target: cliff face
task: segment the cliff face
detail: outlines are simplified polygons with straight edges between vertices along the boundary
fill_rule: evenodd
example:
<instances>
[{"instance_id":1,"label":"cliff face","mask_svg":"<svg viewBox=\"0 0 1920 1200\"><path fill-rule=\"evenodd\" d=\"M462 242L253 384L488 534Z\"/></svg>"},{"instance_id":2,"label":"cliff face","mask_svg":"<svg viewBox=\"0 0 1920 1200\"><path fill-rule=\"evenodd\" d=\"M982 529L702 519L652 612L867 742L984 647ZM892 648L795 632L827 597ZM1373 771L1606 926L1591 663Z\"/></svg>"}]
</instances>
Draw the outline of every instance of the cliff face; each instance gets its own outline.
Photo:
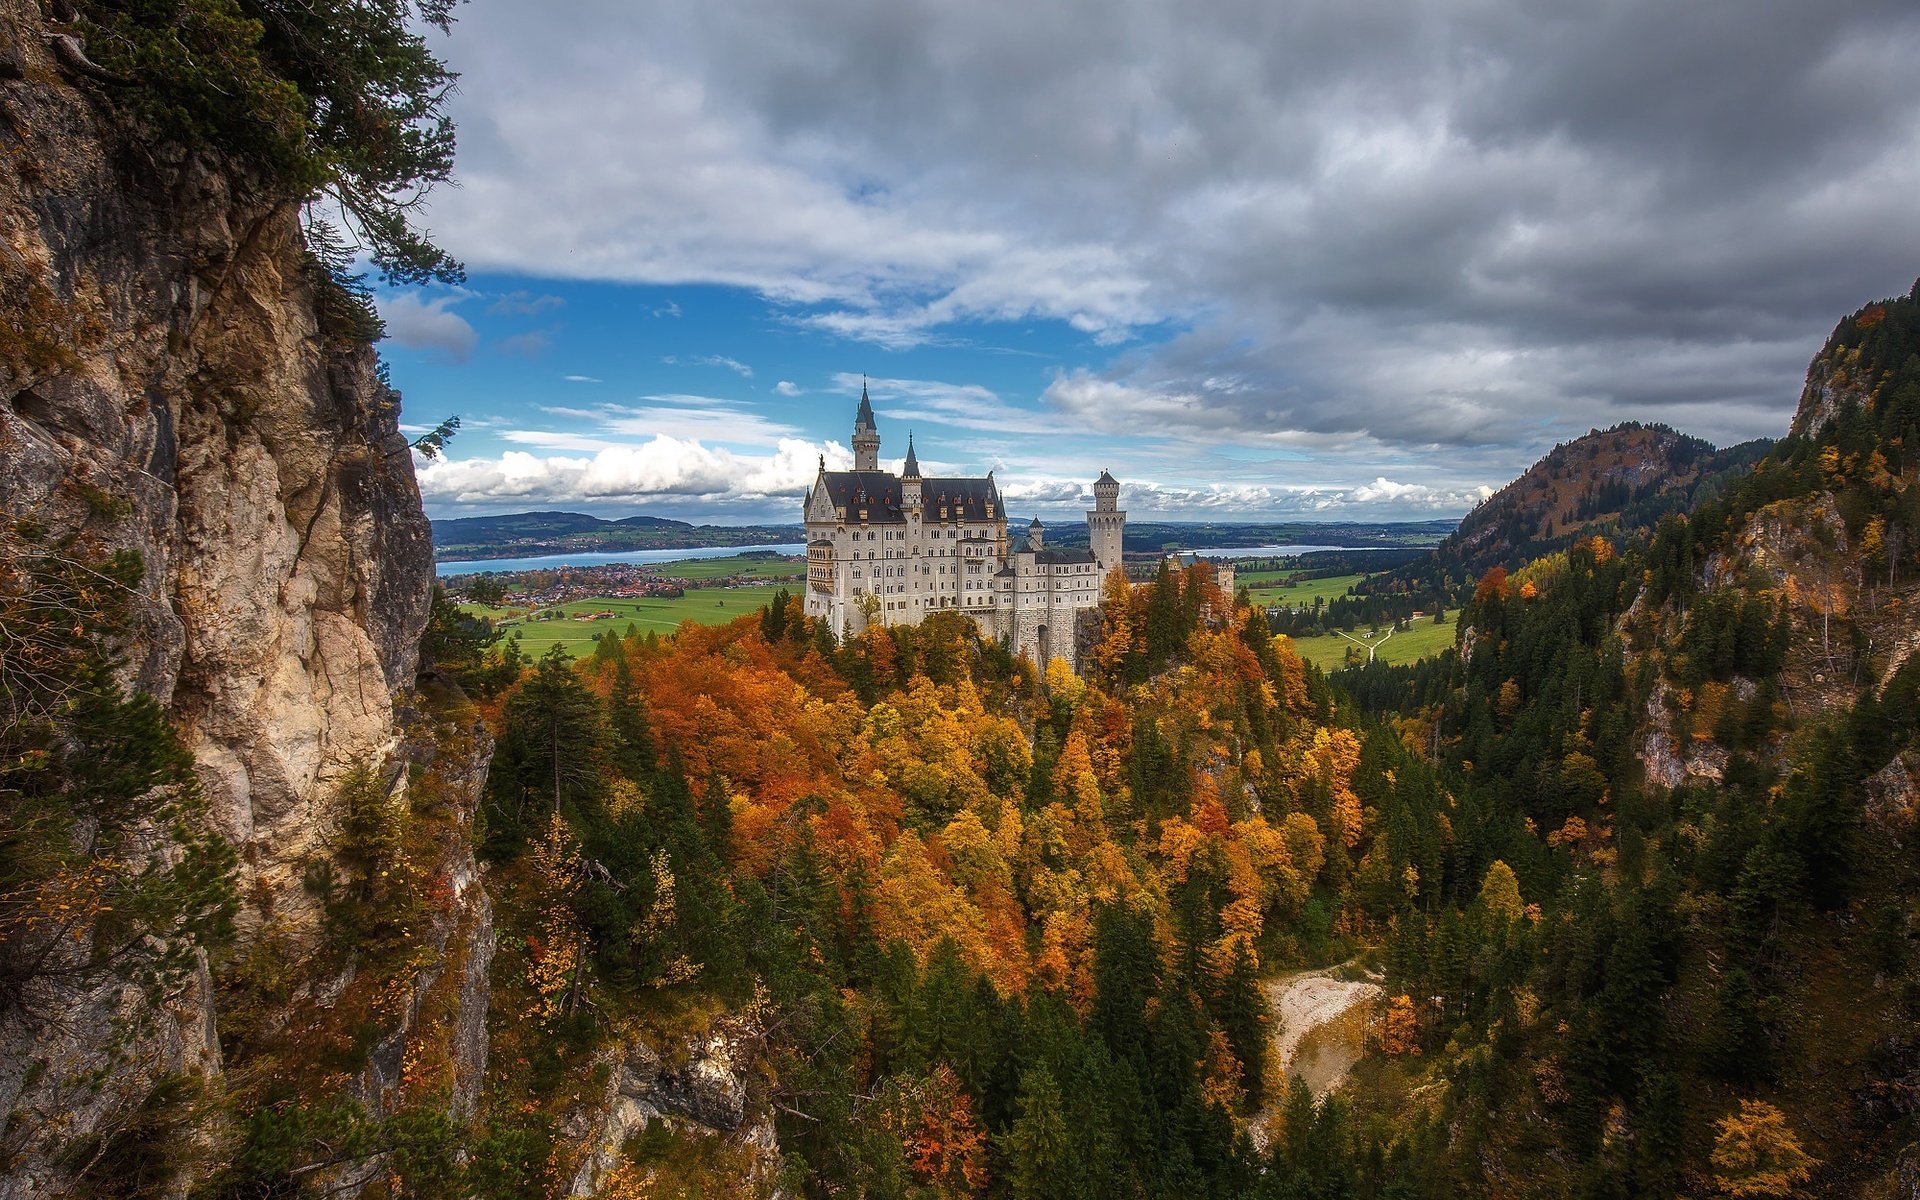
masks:
<instances>
[{"instance_id":1,"label":"cliff face","mask_svg":"<svg viewBox=\"0 0 1920 1200\"><path fill-rule=\"evenodd\" d=\"M394 770L396 692L411 685L432 579L430 541L393 393L378 379L372 348L328 339L316 319L314 290L293 206L252 200L218 164L186 151L158 154L121 136L88 86L62 75L43 15L28 0L0 0L0 522L25 520L99 552L131 548L143 561L126 682L160 699L194 755L216 822L241 857L242 935L270 920L297 930L319 919L299 879L335 824L329 805L338 782L358 764ZM144 1061L110 1071L107 1099L78 1099L72 1079L109 1063L104 1028L143 1003L126 987L67 997L74 1018L28 1045L9 1032L0 1077L0 1109L32 1123L69 1113L55 1140L70 1141L103 1112L139 1099L143 1080L184 1066L217 1069L219 1052L204 974L202 984L153 1017ZM1 1194L28 1194L52 1178L51 1145L17 1147Z\"/></svg>"}]
</instances>

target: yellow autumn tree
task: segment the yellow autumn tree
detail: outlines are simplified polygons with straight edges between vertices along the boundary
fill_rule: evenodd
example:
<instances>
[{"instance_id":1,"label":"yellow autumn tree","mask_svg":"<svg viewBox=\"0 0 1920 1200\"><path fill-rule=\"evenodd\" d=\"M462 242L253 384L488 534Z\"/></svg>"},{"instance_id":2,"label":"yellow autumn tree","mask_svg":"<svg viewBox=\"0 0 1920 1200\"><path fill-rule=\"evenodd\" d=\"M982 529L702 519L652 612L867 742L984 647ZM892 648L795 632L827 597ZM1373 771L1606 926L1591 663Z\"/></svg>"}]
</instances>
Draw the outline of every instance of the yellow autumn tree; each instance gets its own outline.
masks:
<instances>
[{"instance_id":1,"label":"yellow autumn tree","mask_svg":"<svg viewBox=\"0 0 1920 1200\"><path fill-rule=\"evenodd\" d=\"M578 846L561 814L552 813L545 834L532 848L527 860L539 886L538 904L540 933L527 939L530 958L529 980L540 997L541 1014L552 1018L567 1010L584 966L583 950L585 935L576 920L572 904L581 864Z\"/></svg>"},{"instance_id":2,"label":"yellow autumn tree","mask_svg":"<svg viewBox=\"0 0 1920 1200\"><path fill-rule=\"evenodd\" d=\"M1731 1197L1788 1198L1802 1194L1801 1186L1810 1178L1818 1162L1805 1152L1780 1109L1763 1101L1741 1100L1739 1111L1716 1122L1717 1136L1711 1158L1720 1190Z\"/></svg>"},{"instance_id":3,"label":"yellow autumn tree","mask_svg":"<svg viewBox=\"0 0 1920 1200\"><path fill-rule=\"evenodd\" d=\"M1511 868L1501 860L1496 860L1487 870L1480 893L1480 899L1489 916L1504 924L1511 924L1521 919L1525 910L1517 878Z\"/></svg>"},{"instance_id":4,"label":"yellow autumn tree","mask_svg":"<svg viewBox=\"0 0 1920 1200\"><path fill-rule=\"evenodd\" d=\"M1094 658L1101 671L1110 677L1118 674L1128 655L1134 651L1137 639L1137 632L1132 610L1132 588L1123 571L1116 566L1101 584L1101 633L1094 649Z\"/></svg>"},{"instance_id":5,"label":"yellow autumn tree","mask_svg":"<svg viewBox=\"0 0 1920 1200\"><path fill-rule=\"evenodd\" d=\"M1382 1051L1391 1056L1420 1055L1419 1026L1417 1014L1410 996L1403 994L1392 998L1383 1017L1380 1034Z\"/></svg>"},{"instance_id":6,"label":"yellow autumn tree","mask_svg":"<svg viewBox=\"0 0 1920 1200\"><path fill-rule=\"evenodd\" d=\"M1056 763L1051 782L1055 793L1072 811L1077 821L1084 825L1098 826L1104 817L1101 792L1085 735L1076 729L1069 735Z\"/></svg>"},{"instance_id":7,"label":"yellow autumn tree","mask_svg":"<svg viewBox=\"0 0 1920 1200\"><path fill-rule=\"evenodd\" d=\"M1357 736L1349 729L1321 727L1315 731L1307 758L1310 769L1326 788L1332 802L1331 819L1333 830L1350 850L1357 846L1363 835L1363 817L1360 799L1351 787L1352 776L1359 762L1361 748Z\"/></svg>"}]
</instances>

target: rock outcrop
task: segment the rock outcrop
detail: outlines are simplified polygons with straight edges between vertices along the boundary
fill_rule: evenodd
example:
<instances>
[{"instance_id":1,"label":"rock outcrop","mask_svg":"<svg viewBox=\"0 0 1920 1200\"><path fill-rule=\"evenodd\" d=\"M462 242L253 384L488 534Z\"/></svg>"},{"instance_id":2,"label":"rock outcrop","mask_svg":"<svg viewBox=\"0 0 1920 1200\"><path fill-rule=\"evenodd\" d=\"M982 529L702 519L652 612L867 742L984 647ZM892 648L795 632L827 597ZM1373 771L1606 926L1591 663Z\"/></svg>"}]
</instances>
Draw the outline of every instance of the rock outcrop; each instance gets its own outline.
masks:
<instances>
[{"instance_id":1,"label":"rock outcrop","mask_svg":"<svg viewBox=\"0 0 1920 1200\"><path fill-rule=\"evenodd\" d=\"M754 1082L747 1036L730 1021L706 1034L670 1048L667 1060L647 1037L636 1035L614 1043L601 1052L608 1079L601 1097L569 1114L564 1139L577 1148L567 1194L582 1197L600 1194L624 1162L623 1148L658 1122L676 1136L714 1142L714 1152L703 1157L716 1161L720 1180L732 1196L771 1196L779 1159L773 1124L764 1106L748 1102Z\"/></svg>"},{"instance_id":2,"label":"rock outcrop","mask_svg":"<svg viewBox=\"0 0 1920 1200\"><path fill-rule=\"evenodd\" d=\"M73 538L100 551L134 550L143 562L125 681L159 699L192 752L217 825L240 855L241 936L268 920L299 929L319 919L300 872L326 849L337 783L356 766L378 764L398 776L395 693L411 685L432 582L430 540L394 395L379 377L371 347L327 335L316 314L316 283L293 204L257 197L221 162L185 149L156 151L125 135L87 81L64 73L37 5L0 1L0 522L29 518L53 538ZM11 1129L43 1131L7 1145L0 1197L57 1192L63 1172L56 1154L111 1113L139 1107L153 1078L220 1068L210 986L200 980L157 1005L131 981L63 996L69 1019L33 1035L6 1030L0 1101ZM462 919L475 922L486 897L469 877Z\"/></svg>"}]
</instances>

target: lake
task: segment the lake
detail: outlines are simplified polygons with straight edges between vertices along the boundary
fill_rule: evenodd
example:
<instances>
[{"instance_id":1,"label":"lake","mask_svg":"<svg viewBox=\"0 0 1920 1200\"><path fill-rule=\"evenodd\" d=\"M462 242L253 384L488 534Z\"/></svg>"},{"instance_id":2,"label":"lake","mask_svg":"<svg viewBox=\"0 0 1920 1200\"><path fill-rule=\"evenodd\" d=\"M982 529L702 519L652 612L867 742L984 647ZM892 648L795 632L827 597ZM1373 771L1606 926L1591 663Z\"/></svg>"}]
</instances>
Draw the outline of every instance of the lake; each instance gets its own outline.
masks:
<instances>
[{"instance_id":1,"label":"lake","mask_svg":"<svg viewBox=\"0 0 1920 1200\"><path fill-rule=\"evenodd\" d=\"M1360 547L1311 544L1279 544L1262 546L1240 547L1197 548L1181 551L1203 556L1228 558L1279 557L1315 552L1338 551L1347 552L1384 550L1417 549L1422 547L1390 546L1364 546Z\"/></svg>"},{"instance_id":2,"label":"lake","mask_svg":"<svg viewBox=\"0 0 1920 1200\"><path fill-rule=\"evenodd\" d=\"M611 563L655 563L734 556L753 551L769 551L788 556L800 555L806 550L803 543L768 545L688 548L595 553L577 553L519 558L441 562L436 565L437 574L443 578L485 572L515 572L565 567L593 566ZM1361 547L1309 544L1282 544L1247 547L1199 548L1189 552L1207 556L1231 558L1272 557L1323 551L1381 550L1406 548L1377 546Z\"/></svg>"},{"instance_id":3,"label":"lake","mask_svg":"<svg viewBox=\"0 0 1920 1200\"><path fill-rule=\"evenodd\" d=\"M753 552L773 552L786 556L801 555L806 548L803 543L667 549L595 553L577 553L519 558L507 558L473 561L445 561L436 564L436 572L441 578L485 572L516 572L566 567L596 566L612 563L634 563L641 564L728 557Z\"/></svg>"}]
</instances>

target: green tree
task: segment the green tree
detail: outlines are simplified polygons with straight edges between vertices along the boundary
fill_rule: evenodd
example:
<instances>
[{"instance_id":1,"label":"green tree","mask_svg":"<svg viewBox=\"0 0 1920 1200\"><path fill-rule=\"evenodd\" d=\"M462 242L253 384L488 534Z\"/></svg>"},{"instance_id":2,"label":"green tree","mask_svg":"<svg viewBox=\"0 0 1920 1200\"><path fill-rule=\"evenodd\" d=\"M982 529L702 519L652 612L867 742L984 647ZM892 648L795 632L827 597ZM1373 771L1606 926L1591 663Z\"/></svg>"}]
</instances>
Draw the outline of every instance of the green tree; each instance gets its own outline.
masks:
<instances>
[{"instance_id":1,"label":"green tree","mask_svg":"<svg viewBox=\"0 0 1920 1200\"><path fill-rule=\"evenodd\" d=\"M1059 1194L1070 1178L1070 1144L1060 1090L1051 1072L1044 1066L1035 1066L1022 1075L1017 1117L1007 1136L1008 1177L1015 1200L1044 1200Z\"/></svg>"},{"instance_id":2,"label":"green tree","mask_svg":"<svg viewBox=\"0 0 1920 1200\"><path fill-rule=\"evenodd\" d=\"M389 283L459 282L463 269L414 224L426 191L451 177L456 136L445 106L457 77L428 49L421 30L449 31L456 0L78 0L79 30L107 83L108 96L162 137L196 147L211 146L244 164L272 198L305 204L323 200L344 219L351 240L365 249ZM309 219L309 236L323 265L339 278L343 248L329 223L316 216Z\"/></svg>"}]
</instances>

